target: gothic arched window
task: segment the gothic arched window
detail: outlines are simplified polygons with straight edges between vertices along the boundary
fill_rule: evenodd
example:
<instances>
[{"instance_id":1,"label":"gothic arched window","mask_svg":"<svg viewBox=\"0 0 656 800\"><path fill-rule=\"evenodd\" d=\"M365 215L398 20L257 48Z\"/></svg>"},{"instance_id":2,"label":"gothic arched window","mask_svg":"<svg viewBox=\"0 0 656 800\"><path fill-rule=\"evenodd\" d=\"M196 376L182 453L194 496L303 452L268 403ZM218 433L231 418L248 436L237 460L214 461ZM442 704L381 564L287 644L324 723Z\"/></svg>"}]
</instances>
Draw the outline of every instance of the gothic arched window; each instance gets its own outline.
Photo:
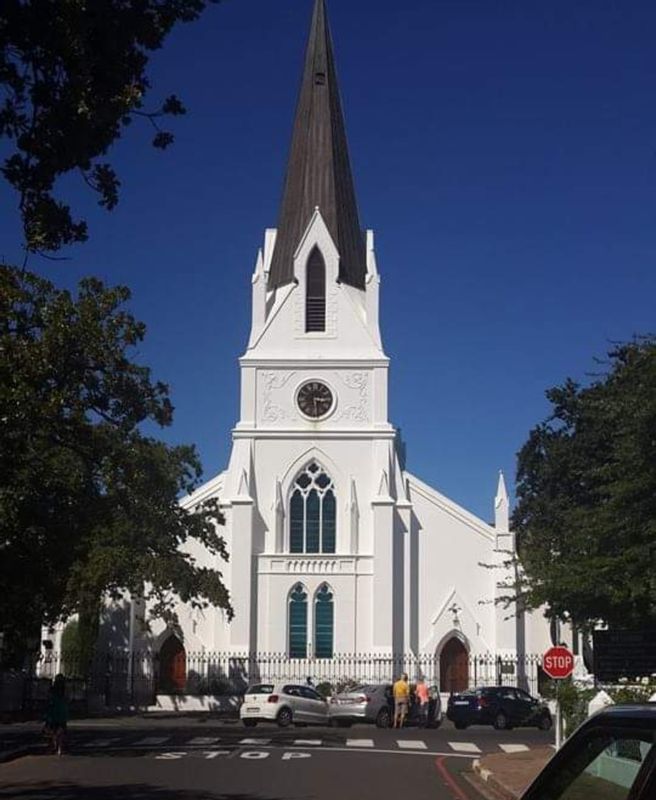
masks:
<instances>
[{"instance_id":1,"label":"gothic arched window","mask_svg":"<svg viewBox=\"0 0 656 800\"><path fill-rule=\"evenodd\" d=\"M324 583L319 588L315 596L314 619L314 653L317 658L332 658L334 646L334 610L333 595L328 585Z\"/></svg>"},{"instance_id":2,"label":"gothic arched window","mask_svg":"<svg viewBox=\"0 0 656 800\"><path fill-rule=\"evenodd\" d=\"M313 461L298 477L293 485L290 503L290 553L334 553L336 548L336 501L333 480Z\"/></svg>"},{"instance_id":3,"label":"gothic arched window","mask_svg":"<svg viewBox=\"0 0 656 800\"><path fill-rule=\"evenodd\" d=\"M307 593L304 586L298 582L293 588L289 596L288 611L288 652L290 658L307 658L307 643L308 639L307 622L307 612L308 608L307 597Z\"/></svg>"},{"instance_id":4,"label":"gothic arched window","mask_svg":"<svg viewBox=\"0 0 656 800\"><path fill-rule=\"evenodd\" d=\"M324 332L326 323L326 275L325 262L319 249L315 247L311 252L306 267L306 303L305 326L306 332Z\"/></svg>"}]
</instances>

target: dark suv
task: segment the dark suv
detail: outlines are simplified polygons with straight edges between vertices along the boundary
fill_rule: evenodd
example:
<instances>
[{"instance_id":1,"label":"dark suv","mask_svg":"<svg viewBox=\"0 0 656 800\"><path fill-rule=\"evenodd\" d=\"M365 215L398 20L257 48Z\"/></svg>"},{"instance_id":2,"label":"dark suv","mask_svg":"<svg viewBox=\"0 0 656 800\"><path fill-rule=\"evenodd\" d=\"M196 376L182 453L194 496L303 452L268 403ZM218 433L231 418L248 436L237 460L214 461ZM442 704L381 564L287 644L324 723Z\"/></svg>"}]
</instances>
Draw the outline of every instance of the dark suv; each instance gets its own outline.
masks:
<instances>
[{"instance_id":1,"label":"dark suv","mask_svg":"<svg viewBox=\"0 0 656 800\"><path fill-rule=\"evenodd\" d=\"M553 724L548 706L521 689L507 686L493 686L474 689L451 695L448 701L446 715L454 724L457 729L463 729L472 724L492 725L497 729L507 729L517 726L535 726L543 730L549 730Z\"/></svg>"}]
</instances>

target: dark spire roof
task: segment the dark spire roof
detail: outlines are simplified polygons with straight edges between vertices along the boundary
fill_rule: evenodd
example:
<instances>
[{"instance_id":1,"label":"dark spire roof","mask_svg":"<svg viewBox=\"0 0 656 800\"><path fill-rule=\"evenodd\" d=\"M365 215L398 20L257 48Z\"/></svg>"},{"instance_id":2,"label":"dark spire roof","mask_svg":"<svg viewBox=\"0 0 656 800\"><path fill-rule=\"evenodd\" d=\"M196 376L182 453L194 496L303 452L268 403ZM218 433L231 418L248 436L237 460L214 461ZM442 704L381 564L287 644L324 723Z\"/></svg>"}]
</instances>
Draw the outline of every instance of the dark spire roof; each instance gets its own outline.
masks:
<instances>
[{"instance_id":1,"label":"dark spire roof","mask_svg":"<svg viewBox=\"0 0 656 800\"><path fill-rule=\"evenodd\" d=\"M296 113L289 161L280 214L277 237L269 274L269 289L290 283L293 279L293 255L317 205L337 246L340 256L339 278L343 282L358 288L364 288L366 271L364 239L360 228L335 68L331 39L323 0L315 0L314 9L299 100Z\"/></svg>"}]
</instances>

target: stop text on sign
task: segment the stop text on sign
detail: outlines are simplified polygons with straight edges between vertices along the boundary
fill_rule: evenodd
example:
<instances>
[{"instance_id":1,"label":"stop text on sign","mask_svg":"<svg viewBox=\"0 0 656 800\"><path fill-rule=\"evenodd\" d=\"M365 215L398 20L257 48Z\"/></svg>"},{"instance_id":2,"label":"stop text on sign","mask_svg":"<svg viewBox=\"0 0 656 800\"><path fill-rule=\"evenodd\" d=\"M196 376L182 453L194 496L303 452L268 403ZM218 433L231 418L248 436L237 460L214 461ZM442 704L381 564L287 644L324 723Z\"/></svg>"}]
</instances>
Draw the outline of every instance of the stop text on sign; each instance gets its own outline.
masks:
<instances>
[{"instance_id":1,"label":"stop text on sign","mask_svg":"<svg viewBox=\"0 0 656 800\"><path fill-rule=\"evenodd\" d=\"M544 653L542 666L545 673L553 679L563 679L569 676L572 672L574 668L574 655L566 648L561 646L557 646L551 648Z\"/></svg>"},{"instance_id":2,"label":"stop text on sign","mask_svg":"<svg viewBox=\"0 0 656 800\"><path fill-rule=\"evenodd\" d=\"M545 658L545 662L546 666L550 669L565 669L569 667L570 663L570 659L565 656L550 656Z\"/></svg>"}]
</instances>

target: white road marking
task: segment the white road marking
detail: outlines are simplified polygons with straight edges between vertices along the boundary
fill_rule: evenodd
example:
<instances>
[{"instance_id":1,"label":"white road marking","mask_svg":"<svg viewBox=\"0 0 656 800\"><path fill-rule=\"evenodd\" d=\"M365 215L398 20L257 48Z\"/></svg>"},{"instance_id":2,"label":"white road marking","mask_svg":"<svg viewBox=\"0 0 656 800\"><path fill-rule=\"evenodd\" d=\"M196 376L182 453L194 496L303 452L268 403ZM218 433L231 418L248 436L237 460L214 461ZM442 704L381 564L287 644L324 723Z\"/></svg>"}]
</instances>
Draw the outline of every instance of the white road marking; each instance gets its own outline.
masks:
<instances>
[{"instance_id":1,"label":"white road marking","mask_svg":"<svg viewBox=\"0 0 656 800\"><path fill-rule=\"evenodd\" d=\"M93 740L84 744L83 747L108 747L114 742L118 740L115 736L114 738Z\"/></svg>"},{"instance_id":2,"label":"white road marking","mask_svg":"<svg viewBox=\"0 0 656 800\"><path fill-rule=\"evenodd\" d=\"M178 760L182 758L188 754L185 752L165 752L167 753L162 753L155 756L156 759L161 760Z\"/></svg>"},{"instance_id":3,"label":"white road marking","mask_svg":"<svg viewBox=\"0 0 656 800\"><path fill-rule=\"evenodd\" d=\"M476 744L469 742L448 742L448 744L453 750L457 752L470 753L481 753L480 748Z\"/></svg>"},{"instance_id":4,"label":"white road marking","mask_svg":"<svg viewBox=\"0 0 656 800\"><path fill-rule=\"evenodd\" d=\"M397 744L401 749L412 750L427 750L427 746L424 741L418 740L397 740Z\"/></svg>"},{"instance_id":5,"label":"white road marking","mask_svg":"<svg viewBox=\"0 0 656 800\"><path fill-rule=\"evenodd\" d=\"M270 755L270 753L265 751L247 751L240 754L241 759L246 759L259 760L268 758Z\"/></svg>"},{"instance_id":6,"label":"white road marking","mask_svg":"<svg viewBox=\"0 0 656 800\"><path fill-rule=\"evenodd\" d=\"M322 744L322 740L318 739L298 739L293 742L293 746L299 746L308 747L306 746L315 747L320 747Z\"/></svg>"},{"instance_id":7,"label":"white road marking","mask_svg":"<svg viewBox=\"0 0 656 800\"><path fill-rule=\"evenodd\" d=\"M499 744L499 746L504 752L509 753L521 752L528 751L529 747L523 744Z\"/></svg>"},{"instance_id":8,"label":"white road marking","mask_svg":"<svg viewBox=\"0 0 656 800\"><path fill-rule=\"evenodd\" d=\"M214 751L206 751L204 755L206 760L214 759L220 756L226 756L230 755L231 751L225 750L218 750Z\"/></svg>"},{"instance_id":9,"label":"white road marking","mask_svg":"<svg viewBox=\"0 0 656 800\"><path fill-rule=\"evenodd\" d=\"M271 741L271 739L267 739L261 738L263 739L251 738L245 738L239 741L239 745L245 745L256 746L258 745L263 746L268 745Z\"/></svg>"},{"instance_id":10,"label":"white road marking","mask_svg":"<svg viewBox=\"0 0 656 800\"><path fill-rule=\"evenodd\" d=\"M219 741L219 737L193 737L187 744L194 745L210 745L214 744Z\"/></svg>"},{"instance_id":11,"label":"white road marking","mask_svg":"<svg viewBox=\"0 0 656 800\"><path fill-rule=\"evenodd\" d=\"M296 751L294 752L285 752L282 757L282 760L301 759L310 758L312 754L308 753L304 753Z\"/></svg>"},{"instance_id":12,"label":"white road marking","mask_svg":"<svg viewBox=\"0 0 656 800\"><path fill-rule=\"evenodd\" d=\"M354 739L348 738L346 741L346 745L349 747L361 747L374 748L374 741L371 739Z\"/></svg>"},{"instance_id":13,"label":"white road marking","mask_svg":"<svg viewBox=\"0 0 656 800\"><path fill-rule=\"evenodd\" d=\"M163 743L168 741L171 737L170 736L160 737L153 736L144 738L134 743L134 744L139 745L159 745Z\"/></svg>"}]
</instances>

